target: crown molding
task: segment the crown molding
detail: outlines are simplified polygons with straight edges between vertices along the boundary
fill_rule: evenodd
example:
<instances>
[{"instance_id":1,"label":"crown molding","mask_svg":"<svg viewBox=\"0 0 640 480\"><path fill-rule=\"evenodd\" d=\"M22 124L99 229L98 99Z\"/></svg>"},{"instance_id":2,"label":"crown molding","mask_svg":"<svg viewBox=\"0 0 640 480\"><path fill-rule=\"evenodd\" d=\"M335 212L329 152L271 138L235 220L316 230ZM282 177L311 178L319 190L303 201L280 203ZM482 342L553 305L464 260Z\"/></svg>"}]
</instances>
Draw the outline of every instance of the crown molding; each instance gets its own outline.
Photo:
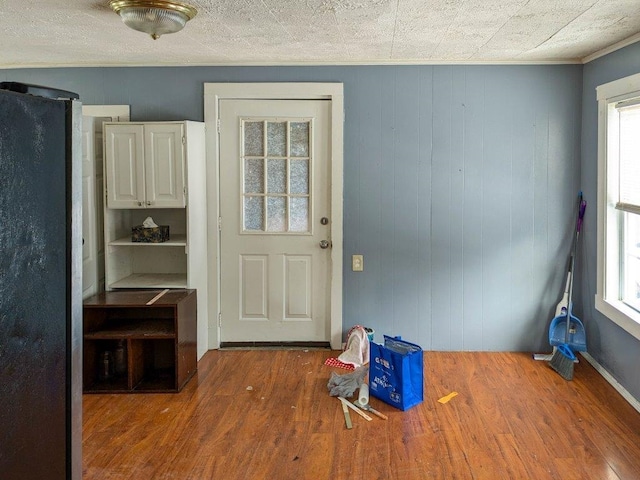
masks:
<instances>
[{"instance_id":1,"label":"crown molding","mask_svg":"<svg viewBox=\"0 0 640 480\"><path fill-rule=\"evenodd\" d=\"M633 44L640 41L640 32L628 38L603 49L593 53L583 58L581 63L586 64L592 61L614 52L625 47Z\"/></svg>"}]
</instances>

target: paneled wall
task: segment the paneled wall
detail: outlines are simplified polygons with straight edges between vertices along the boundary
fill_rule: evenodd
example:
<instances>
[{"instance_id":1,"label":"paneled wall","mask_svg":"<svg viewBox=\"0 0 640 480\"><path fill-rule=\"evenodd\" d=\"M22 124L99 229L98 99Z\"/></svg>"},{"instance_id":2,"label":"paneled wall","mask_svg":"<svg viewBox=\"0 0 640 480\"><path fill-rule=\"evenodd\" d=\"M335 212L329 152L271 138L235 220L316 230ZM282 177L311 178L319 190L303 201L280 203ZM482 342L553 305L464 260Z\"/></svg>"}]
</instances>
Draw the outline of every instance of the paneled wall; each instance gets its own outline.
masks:
<instances>
[{"instance_id":1,"label":"paneled wall","mask_svg":"<svg viewBox=\"0 0 640 480\"><path fill-rule=\"evenodd\" d=\"M585 239L583 257L586 268L581 278L587 331L589 346L589 353L623 385L636 399L640 399L640 374L638 368L640 364L640 342L617 325L595 310L594 301L596 292L597 252L596 224L597 174L597 109L596 86L624 77L640 73L640 42L630 46L600 58L584 66L582 149L582 179L587 199L593 207L587 209L585 226L588 230Z\"/></svg>"},{"instance_id":2,"label":"paneled wall","mask_svg":"<svg viewBox=\"0 0 640 480\"><path fill-rule=\"evenodd\" d=\"M564 281L571 236L571 215L579 187L580 67L444 67L360 68L355 81L358 89L346 89L347 118L345 172L345 253L364 253L364 273L345 272L345 319L373 326L377 332L403 336L433 350L537 350L546 348L546 328Z\"/></svg>"},{"instance_id":3,"label":"paneled wall","mask_svg":"<svg viewBox=\"0 0 640 480\"><path fill-rule=\"evenodd\" d=\"M345 87L344 238L344 330L357 323L375 328L378 342L384 334L399 335L430 350L550 350L546 339L548 324L563 288L573 226L574 201L580 188L580 149L582 66L433 66L86 68L0 71L0 79L48 85L78 92L84 104L130 104L132 120L203 120L203 82L241 82L298 81L343 82ZM364 254L364 272L351 272L351 254Z\"/></svg>"}]
</instances>

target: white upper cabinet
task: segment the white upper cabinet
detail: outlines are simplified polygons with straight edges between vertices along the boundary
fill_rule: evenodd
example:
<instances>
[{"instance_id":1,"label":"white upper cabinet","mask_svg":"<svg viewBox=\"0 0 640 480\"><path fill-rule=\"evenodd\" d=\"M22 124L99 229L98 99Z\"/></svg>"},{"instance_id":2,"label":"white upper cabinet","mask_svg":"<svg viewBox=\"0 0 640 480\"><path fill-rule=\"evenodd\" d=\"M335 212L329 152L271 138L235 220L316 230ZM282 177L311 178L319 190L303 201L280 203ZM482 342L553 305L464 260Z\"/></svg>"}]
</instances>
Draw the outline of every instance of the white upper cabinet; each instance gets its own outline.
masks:
<instances>
[{"instance_id":1,"label":"white upper cabinet","mask_svg":"<svg viewBox=\"0 0 640 480\"><path fill-rule=\"evenodd\" d=\"M176 122L104 122L104 156L106 203L104 211L105 276L106 290L126 288L198 288L204 299L206 290L207 240L205 151L204 122L180 121ZM158 225L169 227L169 240L159 243L133 242L132 228L141 225L148 216Z\"/></svg>"},{"instance_id":2,"label":"white upper cabinet","mask_svg":"<svg viewBox=\"0 0 640 480\"><path fill-rule=\"evenodd\" d=\"M107 208L184 208L186 204L184 126L182 122L170 123L108 123L104 124L105 144L105 161L107 192Z\"/></svg>"}]
</instances>

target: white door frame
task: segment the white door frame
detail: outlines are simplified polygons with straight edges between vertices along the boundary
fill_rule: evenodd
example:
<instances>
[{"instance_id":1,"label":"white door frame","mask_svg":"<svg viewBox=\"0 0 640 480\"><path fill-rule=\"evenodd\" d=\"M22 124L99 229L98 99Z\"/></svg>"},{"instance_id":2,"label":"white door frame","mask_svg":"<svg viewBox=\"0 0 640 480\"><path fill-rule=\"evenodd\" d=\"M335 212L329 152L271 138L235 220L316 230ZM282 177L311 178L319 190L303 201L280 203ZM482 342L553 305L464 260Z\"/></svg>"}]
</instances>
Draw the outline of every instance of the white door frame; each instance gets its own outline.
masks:
<instances>
[{"instance_id":1,"label":"white door frame","mask_svg":"<svg viewBox=\"0 0 640 480\"><path fill-rule=\"evenodd\" d=\"M82 105L82 115L90 117L108 117L114 121L129 121L130 117L130 105ZM103 232L103 225L97 225L97 220L102 217L97 212L98 205L104 205L104 191L100 192L94 194L102 196L102 202L95 202L96 211L88 213L83 211L82 216L92 214L96 222L96 232ZM97 269L96 276L96 293L100 291L100 281L104 282L104 264L102 270L103 275L100 279L100 268ZM94 184L98 175L104 175L104 171L98 173L94 168L93 177ZM97 255L99 253L96 244L94 247ZM104 235L101 235L100 241L104 241ZM100 259L98 255L96 262Z\"/></svg>"},{"instance_id":2,"label":"white door frame","mask_svg":"<svg viewBox=\"0 0 640 480\"><path fill-rule=\"evenodd\" d=\"M331 100L331 172L329 180L331 184L331 237L332 245L330 263L330 348L338 350L342 348L343 224L343 137L344 107L343 84L339 83L204 83L204 117L206 129L208 228L209 233L208 248L210 257L208 261L209 275L209 348L215 349L220 347L220 328L218 319L220 310L220 236L218 221L220 209L219 186L219 139L217 135L220 103L222 99L282 99Z\"/></svg>"}]
</instances>

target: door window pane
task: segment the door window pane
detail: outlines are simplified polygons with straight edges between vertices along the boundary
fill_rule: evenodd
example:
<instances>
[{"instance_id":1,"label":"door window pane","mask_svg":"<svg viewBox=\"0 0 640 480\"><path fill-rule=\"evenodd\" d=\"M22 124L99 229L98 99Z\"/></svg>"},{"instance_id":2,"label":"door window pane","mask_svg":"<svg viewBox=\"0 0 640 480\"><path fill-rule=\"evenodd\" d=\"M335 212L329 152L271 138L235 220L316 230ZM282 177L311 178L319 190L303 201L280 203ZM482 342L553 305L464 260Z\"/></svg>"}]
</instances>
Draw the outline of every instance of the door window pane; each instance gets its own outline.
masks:
<instances>
[{"instance_id":1,"label":"door window pane","mask_svg":"<svg viewBox=\"0 0 640 480\"><path fill-rule=\"evenodd\" d=\"M291 161L291 184L290 188L292 194L309 194L309 177L308 160L299 160L295 159Z\"/></svg>"},{"instance_id":2,"label":"door window pane","mask_svg":"<svg viewBox=\"0 0 640 480\"><path fill-rule=\"evenodd\" d=\"M310 232L311 227L310 212L311 198L310 194L311 174L310 121L301 119L281 120L259 119L243 120L242 136L243 156L241 160L243 168L242 190L243 214L243 231L255 233L303 233Z\"/></svg>"},{"instance_id":3,"label":"door window pane","mask_svg":"<svg viewBox=\"0 0 640 480\"><path fill-rule=\"evenodd\" d=\"M290 231L297 232L307 232L309 229L309 218L308 197L291 197L290 222Z\"/></svg>"},{"instance_id":4,"label":"door window pane","mask_svg":"<svg viewBox=\"0 0 640 480\"><path fill-rule=\"evenodd\" d=\"M291 122L291 145L290 149L292 157L309 157L309 122Z\"/></svg>"},{"instance_id":5,"label":"door window pane","mask_svg":"<svg viewBox=\"0 0 640 480\"><path fill-rule=\"evenodd\" d=\"M263 156L264 134L264 129L263 122L244 122L244 156Z\"/></svg>"},{"instance_id":6,"label":"door window pane","mask_svg":"<svg viewBox=\"0 0 640 480\"><path fill-rule=\"evenodd\" d=\"M286 193L287 176L286 175L286 159L268 159L268 176L267 181L268 189L268 193Z\"/></svg>"},{"instance_id":7,"label":"door window pane","mask_svg":"<svg viewBox=\"0 0 640 480\"><path fill-rule=\"evenodd\" d=\"M280 156L284 157L286 154L286 122L267 122L267 154L271 156Z\"/></svg>"},{"instance_id":8,"label":"door window pane","mask_svg":"<svg viewBox=\"0 0 640 480\"><path fill-rule=\"evenodd\" d=\"M245 193L264 193L264 161L261 159L245 159L245 180L244 185Z\"/></svg>"},{"instance_id":9,"label":"door window pane","mask_svg":"<svg viewBox=\"0 0 640 480\"><path fill-rule=\"evenodd\" d=\"M267 197L267 231L272 232L282 232L286 231L286 197Z\"/></svg>"},{"instance_id":10,"label":"door window pane","mask_svg":"<svg viewBox=\"0 0 640 480\"><path fill-rule=\"evenodd\" d=\"M263 230L264 220L264 205L263 197L259 196L249 196L244 198L244 230L251 231L259 231Z\"/></svg>"}]
</instances>

